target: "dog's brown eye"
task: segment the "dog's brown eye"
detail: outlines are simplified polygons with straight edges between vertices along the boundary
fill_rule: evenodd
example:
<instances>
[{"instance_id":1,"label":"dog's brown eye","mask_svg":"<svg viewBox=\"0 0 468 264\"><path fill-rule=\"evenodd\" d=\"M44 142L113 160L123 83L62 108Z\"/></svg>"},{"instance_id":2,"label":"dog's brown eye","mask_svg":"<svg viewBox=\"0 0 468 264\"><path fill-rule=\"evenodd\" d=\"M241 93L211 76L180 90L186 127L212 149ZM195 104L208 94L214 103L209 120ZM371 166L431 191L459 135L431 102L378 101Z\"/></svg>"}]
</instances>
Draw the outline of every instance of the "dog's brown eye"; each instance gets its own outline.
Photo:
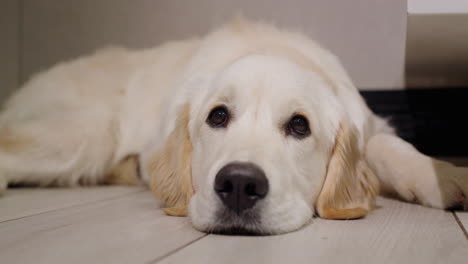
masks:
<instances>
[{"instance_id":1,"label":"dog's brown eye","mask_svg":"<svg viewBox=\"0 0 468 264\"><path fill-rule=\"evenodd\" d=\"M286 133L287 135L291 135L296 138L301 139L308 136L311 132L310 130L308 121L304 116L300 115L296 115L291 118L286 127Z\"/></svg>"},{"instance_id":2,"label":"dog's brown eye","mask_svg":"<svg viewBox=\"0 0 468 264\"><path fill-rule=\"evenodd\" d=\"M226 127L228 123L229 119L229 113L225 106L218 106L213 109L208 116L207 121L206 121L210 126L215 128Z\"/></svg>"}]
</instances>

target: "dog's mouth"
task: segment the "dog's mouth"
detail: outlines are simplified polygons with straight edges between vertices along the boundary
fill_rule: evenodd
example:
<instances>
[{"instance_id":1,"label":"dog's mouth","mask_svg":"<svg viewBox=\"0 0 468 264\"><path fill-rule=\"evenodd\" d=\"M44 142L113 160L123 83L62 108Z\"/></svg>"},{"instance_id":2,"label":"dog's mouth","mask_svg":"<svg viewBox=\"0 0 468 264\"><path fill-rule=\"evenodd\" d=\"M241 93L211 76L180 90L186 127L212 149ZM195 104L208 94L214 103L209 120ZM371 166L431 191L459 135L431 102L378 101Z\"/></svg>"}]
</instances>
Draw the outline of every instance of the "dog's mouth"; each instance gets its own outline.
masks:
<instances>
[{"instance_id":1,"label":"dog's mouth","mask_svg":"<svg viewBox=\"0 0 468 264\"><path fill-rule=\"evenodd\" d=\"M253 208L245 211L239 214L229 209L224 208L218 211L215 224L206 231L209 233L227 235L236 235L255 236L270 235L271 233L266 231L262 226L260 214L258 211Z\"/></svg>"},{"instance_id":2,"label":"dog's mouth","mask_svg":"<svg viewBox=\"0 0 468 264\"><path fill-rule=\"evenodd\" d=\"M209 233L222 235L239 236L258 236L267 235L256 231L249 230L242 227L232 227L230 228L222 228L214 229Z\"/></svg>"}]
</instances>

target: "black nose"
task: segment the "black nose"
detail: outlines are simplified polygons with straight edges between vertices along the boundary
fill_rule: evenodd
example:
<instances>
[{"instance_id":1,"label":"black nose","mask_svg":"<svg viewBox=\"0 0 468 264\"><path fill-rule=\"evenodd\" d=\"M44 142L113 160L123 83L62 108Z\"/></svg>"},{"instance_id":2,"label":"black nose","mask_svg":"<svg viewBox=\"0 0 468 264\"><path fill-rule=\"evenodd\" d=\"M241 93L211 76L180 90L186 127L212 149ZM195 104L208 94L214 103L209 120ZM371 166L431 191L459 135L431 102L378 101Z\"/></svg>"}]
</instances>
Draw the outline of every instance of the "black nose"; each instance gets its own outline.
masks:
<instances>
[{"instance_id":1,"label":"black nose","mask_svg":"<svg viewBox=\"0 0 468 264\"><path fill-rule=\"evenodd\" d=\"M234 162L236 163L231 163L223 167L217 174L215 180L214 188L217 194L223 202L225 206L237 213L238 215L245 210L253 207L257 201L262 199L267 195L269 187L267 179L263 170L253 163L241 162Z\"/></svg>"}]
</instances>

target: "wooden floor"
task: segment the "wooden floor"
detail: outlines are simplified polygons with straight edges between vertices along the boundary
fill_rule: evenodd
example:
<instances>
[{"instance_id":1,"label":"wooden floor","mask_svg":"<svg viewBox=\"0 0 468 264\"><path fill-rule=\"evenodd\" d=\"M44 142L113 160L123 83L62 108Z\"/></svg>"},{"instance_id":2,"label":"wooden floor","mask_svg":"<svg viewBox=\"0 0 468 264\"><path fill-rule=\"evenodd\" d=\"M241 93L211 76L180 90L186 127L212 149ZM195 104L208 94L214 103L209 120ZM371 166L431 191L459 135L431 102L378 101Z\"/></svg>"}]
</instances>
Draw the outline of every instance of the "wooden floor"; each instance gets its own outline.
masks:
<instances>
[{"instance_id":1,"label":"wooden floor","mask_svg":"<svg viewBox=\"0 0 468 264\"><path fill-rule=\"evenodd\" d=\"M314 219L311 224L299 231L283 235L264 237L252 237L209 235L194 230L187 218L169 217L159 210L159 204L147 190L141 188L119 187L97 187L76 189L12 189L0 198L0 263L133 263L341 263L468 263L468 243L466 231L468 227L468 213L452 213L386 199L378 199L378 208L365 219L349 221L335 221Z\"/></svg>"}]
</instances>

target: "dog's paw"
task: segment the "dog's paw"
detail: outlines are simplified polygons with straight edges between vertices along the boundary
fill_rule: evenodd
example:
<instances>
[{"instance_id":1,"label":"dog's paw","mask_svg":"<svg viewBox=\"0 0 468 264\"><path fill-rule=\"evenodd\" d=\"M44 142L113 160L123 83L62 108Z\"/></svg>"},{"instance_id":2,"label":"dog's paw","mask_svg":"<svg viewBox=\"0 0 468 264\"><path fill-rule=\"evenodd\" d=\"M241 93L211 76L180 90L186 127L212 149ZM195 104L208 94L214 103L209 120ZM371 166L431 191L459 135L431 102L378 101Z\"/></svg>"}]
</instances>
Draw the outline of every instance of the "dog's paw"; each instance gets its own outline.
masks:
<instances>
[{"instance_id":1,"label":"dog's paw","mask_svg":"<svg viewBox=\"0 0 468 264\"><path fill-rule=\"evenodd\" d=\"M457 167L450 163L443 161L432 159L433 172L427 174L423 173L420 175L426 178L408 184L409 192L414 196L412 200L430 207L451 210L468 210L468 168L461 167ZM427 178L433 173L435 181Z\"/></svg>"},{"instance_id":2,"label":"dog's paw","mask_svg":"<svg viewBox=\"0 0 468 264\"><path fill-rule=\"evenodd\" d=\"M468 168L462 167L457 167L451 164L446 163L441 167L445 167L438 176L439 183L441 187L442 198L444 205L444 209L464 210L468 210Z\"/></svg>"},{"instance_id":3,"label":"dog's paw","mask_svg":"<svg viewBox=\"0 0 468 264\"><path fill-rule=\"evenodd\" d=\"M379 178L381 183L382 194L387 195L396 196L408 202L415 202L430 207L442 209L468 209L468 168L461 167L457 167L450 163L432 158L421 153L410 144L395 136L383 134L372 137L368 142L366 148L366 159L371 167Z\"/></svg>"}]
</instances>

